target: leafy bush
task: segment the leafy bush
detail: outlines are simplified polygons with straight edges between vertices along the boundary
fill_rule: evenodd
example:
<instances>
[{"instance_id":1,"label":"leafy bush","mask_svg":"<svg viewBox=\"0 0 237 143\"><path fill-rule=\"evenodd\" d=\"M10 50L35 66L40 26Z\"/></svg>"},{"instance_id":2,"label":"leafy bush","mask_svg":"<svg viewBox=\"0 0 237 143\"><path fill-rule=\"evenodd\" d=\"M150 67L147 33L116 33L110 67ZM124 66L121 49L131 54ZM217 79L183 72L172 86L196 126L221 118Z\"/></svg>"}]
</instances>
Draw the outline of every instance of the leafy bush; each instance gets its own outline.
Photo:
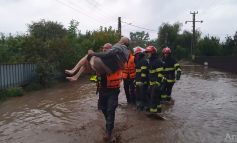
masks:
<instances>
[{"instance_id":1,"label":"leafy bush","mask_svg":"<svg viewBox=\"0 0 237 143\"><path fill-rule=\"evenodd\" d=\"M55 72L55 68L53 64L45 63L38 63L36 70L36 75L35 80L34 82L38 83L43 86L47 86L50 82L55 76L54 74Z\"/></svg>"},{"instance_id":2,"label":"leafy bush","mask_svg":"<svg viewBox=\"0 0 237 143\"><path fill-rule=\"evenodd\" d=\"M197 47L198 51L197 49L197 54L201 56L215 56L220 55L220 46L219 39L215 37L210 37L212 38L206 37L203 38L205 39L201 39L198 43Z\"/></svg>"},{"instance_id":3,"label":"leafy bush","mask_svg":"<svg viewBox=\"0 0 237 143\"><path fill-rule=\"evenodd\" d=\"M178 60L182 59L183 58L188 58L188 50L180 46L177 46L175 50L176 55L175 55Z\"/></svg>"}]
</instances>

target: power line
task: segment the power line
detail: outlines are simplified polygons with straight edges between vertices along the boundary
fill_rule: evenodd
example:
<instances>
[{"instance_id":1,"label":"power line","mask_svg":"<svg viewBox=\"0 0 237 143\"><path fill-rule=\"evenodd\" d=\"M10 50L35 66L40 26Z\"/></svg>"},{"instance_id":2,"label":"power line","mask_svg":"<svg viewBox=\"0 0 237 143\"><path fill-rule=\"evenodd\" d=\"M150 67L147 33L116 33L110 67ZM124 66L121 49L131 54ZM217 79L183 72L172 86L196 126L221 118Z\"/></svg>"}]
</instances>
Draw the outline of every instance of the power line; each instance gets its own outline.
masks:
<instances>
[{"instance_id":1,"label":"power line","mask_svg":"<svg viewBox=\"0 0 237 143\"><path fill-rule=\"evenodd\" d=\"M210 4L207 9L208 9L212 6L217 2L217 0L213 0Z\"/></svg>"},{"instance_id":2,"label":"power line","mask_svg":"<svg viewBox=\"0 0 237 143\"><path fill-rule=\"evenodd\" d=\"M94 3L93 4L91 0L85 0L93 6L99 9L101 11L96 11L99 12L104 13L102 14L105 18L106 17L109 19L114 21L117 17L118 16L113 16L113 18L109 16L106 16L109 14L105 11L104 10L104 9L98 6L96 6L100 4L98 2ZM111 15L111 11L113 14L113 10L112 10L108 7L105 8L110 10L108 11L110 12L109 15ZM103 15L104 14L106 15Z\"/></svg>"},{"instance_id":3,"label":"power line","mask_svg":"<svg viewBox=\"0 0 237 143\"><path fill-rule=\"evenodd\" d=\"M85 11L88 9L86 9L77 2L79 1L68 0L70 1L66 1L69 3L75 6L75 4L77 8L78 7L83 10ZM98 11L94 14L97 16L101 18L102 19L104 20L102 21L108 21L108 17L107 19L106 16L102 13L99 11ZM114 18L113 20L115 20Z\"/></svg>"},{"instance_id":4,"label":"power line","mask_svg":"<svg viewBox=\"0 0 237 143\"><path fill-rule=\"evenodd\" d=\"M127 25L135 27L141 29L149 31L156 31L156 30L145 28L140 26L134 25L134 24L122 21L121 22L126 24L127 24Z\"/></svg>"},{"instance_id":5,"label":"power line","mask_svg":"<svg viewBox=\"0 0 237 143\"><path fill-rule=\"evenodd\" d=\"M204 11L199 14L201 14L203 19L207 21L210 20L210 15L206 14L211 11L209 11L211 8L212 11L216 11L217 8L219 8L215 5L219 4L219 5L225 1L221 0L212 0L212 2L211 0L209 4L206 4L205 9L206 10L202 10ZM213 34L216 36L218 36L216 35L218 34ZM219 34L218 35L222 35L223 34ZM200 7L200 6L201 5L197 6Z\"/></svg>"},{"instance_id":6,"label":"power line","mask_svg":"<svg viewBox=\"0 0 237 143\"><path fill-rule=\"evenodd\" d=\"M97 8L98 8L102 11L106 12L105 13L109 12L110 15L114 15L112 19L114 20L115 19L118 17L119 17L116 13L115 15L115 10L111 8L108 6L105 7L105 5L101 5L99 2L95 2L95 4L92 3L92 1L97 1L95 0L85 0L88 2L92 4L93 5L98 7ZM107 11L104 11L105 8ZM99 7L100 5L101 6L102 7ZM98 6L96 5L99 5L99 6Z\"/></svg>"},{"instance_id":7,"label":"power line","mask_svg":"<svg viewBox=\"0 0 237 143\"><path fill-rule=\"evenodd\" d=\"M135 27L127 27L130 25L124 25L123 27L123 31L127 31L135 33L137 32L141 32L140 29L139 29ZM155 31L144 31L150 33L151 33L155 34L153 33L157 34L159 32Z\"/></svg>"},{"instance_id":8,"label":"power line","mask_svg":"<svg viewBox=\"0 0 237 143\"><path fill-rule=\"evenodd\" d=\"M97 24L101 24L103 23L97 20L93 17L75 8L69 4L63 2L59 0L56 0L56 1L65 6L75 11L88 17L89 21L90 20L92 21L93 19L93 21L99 23ZM90 19L89 19L89 18L90 18Z\"/></svg>"},{"instance_id":9,"label":"power line","mask_svg":"<svg viewBox=\"0 0 237 143\"><path fill-rule=\"evenodd\" d=\"M211 1L207 7L205 9L203 13L200 13L204 16L202 17L207 17L209 15L206 14L211 7L217 4L217 2L223 1L221 0L217 1L219 0L214 0L212 1Z\"/></svg>"},{"instance_id":10,"label":"power line","mask_svg":"<svg viewBox=\"0 0 237 143\"><path fill-rule=\"evenodd\" d=\"M193 6L194 10L198 10L198 8L199 8L202 3L203 5L202 0L196 1L198 0L194 1L197 3L193 3L193 2L191 3L195 6L194 7ZM187 10L189 10L188 8Z\"/></svg>"}]
</instances>

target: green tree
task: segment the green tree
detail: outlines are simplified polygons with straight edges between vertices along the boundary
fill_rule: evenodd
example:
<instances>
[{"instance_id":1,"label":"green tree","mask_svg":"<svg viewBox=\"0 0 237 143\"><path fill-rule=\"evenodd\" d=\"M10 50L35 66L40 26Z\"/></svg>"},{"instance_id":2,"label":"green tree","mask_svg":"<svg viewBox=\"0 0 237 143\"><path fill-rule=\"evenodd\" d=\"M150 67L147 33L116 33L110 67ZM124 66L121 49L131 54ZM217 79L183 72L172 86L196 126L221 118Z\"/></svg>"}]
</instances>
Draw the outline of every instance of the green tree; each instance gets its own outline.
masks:
<instances>
[{"instance_id":1,"label":"green tree","mask_svg":"<svg viewBox=\"0 0 237 143\"><path fill-rule=\"evenodd\" d=\"M188 54L189 54L187 49L179 45L178 45L175 50L176 55L174 56L179 60L184 58L188 58Z\"/></svg>"},{"instance_id":2,"label":"green tree","mask_svg":"<svg viewBox=\"0 0 237 143\"><path fill-rule=\"evenodd\" d=\"M114 28L113 30L111 26L107 28L108 27L102 27L102 26L98 29L100 30L91 31L86 34L86 35L90 35L89 38L92 43L92 47L90 47L91 49L95 51L100 51L101 49L101 45L102 47L105 43L109 43L114 44L120 39L120 36Z\"/></svg>"},{"instance_id":3,"label":"green tree","mask_svg":"<svg viewBox=\"0 0 237 143\"><path fill-rule=\"evenodd\" d=\"M27 36L25 35L17 35L13 37L10 33L10 35L6 37L3 35L1 36L0 45L0 63L13 63L24 62L23 49L24 43L25 45L25 40Z\"/></svg>"},{"instance_id":4,"label":"green tree","mask_svg":"<svg viewBox=\"0 0 237 143\"><path fill-rule=\"evenodd\" d=\"M237 55L237 30L235 34L233 37L229 36L226 37L226 40L223 44L222 42L222 47L221 51L222 55Z\"/></svg>"},{"instance_id":5,"label":"green tree","mask_svg":"<svg viewBox=\"0 0 237 143\"><path fill-rule=\"evenodd\" d=\"M191 57L191 52L192 42L193 34L191 32L187 31L183 31L183 33L178 35L177 41L177 45L175 51L176 54L178 59L182 58L186 58ZM201 35L199 31L196 31L196 38L200 40L200 35Z\"/></svg>"},{"instance_id":6,"label":"green tree","mask_svg":"<svg viewBox=\"0 0 237 143\"><path fill-rule=\"evenodd\" d=\"M67 30L67 35L68 33L69 38L76 38L79 34L78 25L79 27L79 22L75 20L71 20L70 23L70 24Z\"/></svg>"},{"instance_id":7,"label":"green tree","mask_svg":"<svg viewBox=\"0 0 237 143\"><path fill-rule=\"evenodd\" d=\"M177 45L177 41L178 39L179 33L181 29L182 24L177 22L172 25L168 23L164 23L159 27L158 36L158 42L160 47L163 48L167 46L171 48L171 50L174 50Z\"/></svg>"},{"instance_id":8,"label":"green tree","mask_svg":"<svg viewBox=\"0 0 237 143\"><path fill-rule=\"evenodd\" d=\"M130 44L131 46L129 47L133 48L137 46L140 46L144 48L147 46L147 42L148 44L150 37L149 39L149 34L143 31L139 32L130 32L130 38L131 42L130 40L131 44Z\"/></svg>"},{"instance_id":9,"label":"green tree","mask_svg":"<svg viewBox=\"0 0 237 143\"><path fill-rule=\"evenodd\" d=\"M45 21L43 18L41 21L37 22L32 22L32 24L29 24L28 27L28 31L30 35L30 36L34 36L36 38L40 39L44 41L58 38L62 38L66 35L67 31L62 24L58 23L59 22L49 21Z\"/></svg>"},{"instance_id":10,"label":"green tree","mask_svg":"<svg viewBox=\"0 0 237 143\"><path fill-rule=\"evenodd\" d=\"M218 38L214 37L210 37L210 38L207 36L206 36L198 42L197 47L197 55L202 56L216 56L220 55L220 42L219 42L220 40Z\"/></svg>"}]
</instances>

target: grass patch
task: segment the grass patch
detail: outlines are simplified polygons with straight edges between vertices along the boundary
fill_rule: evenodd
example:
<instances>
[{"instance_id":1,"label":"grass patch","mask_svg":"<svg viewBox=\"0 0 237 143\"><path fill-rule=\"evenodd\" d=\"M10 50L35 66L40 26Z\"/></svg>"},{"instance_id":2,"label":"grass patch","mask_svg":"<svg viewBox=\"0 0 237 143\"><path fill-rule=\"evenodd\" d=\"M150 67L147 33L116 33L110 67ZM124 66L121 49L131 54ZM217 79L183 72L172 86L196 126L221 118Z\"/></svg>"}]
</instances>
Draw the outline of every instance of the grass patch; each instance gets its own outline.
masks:
<instances>
[{"instance_id":1,"label":"grass patch","mask_svg":"<svg viewBox=\"0 0 237 143\"><path fill-rule=\"evenodd\" d=\"M1 102L2 100L6 100L8 98L12 97L23 96L24 94L22 87L15 87L11 88L0 90L0 98Z\"/></svg>"}]
</instances>

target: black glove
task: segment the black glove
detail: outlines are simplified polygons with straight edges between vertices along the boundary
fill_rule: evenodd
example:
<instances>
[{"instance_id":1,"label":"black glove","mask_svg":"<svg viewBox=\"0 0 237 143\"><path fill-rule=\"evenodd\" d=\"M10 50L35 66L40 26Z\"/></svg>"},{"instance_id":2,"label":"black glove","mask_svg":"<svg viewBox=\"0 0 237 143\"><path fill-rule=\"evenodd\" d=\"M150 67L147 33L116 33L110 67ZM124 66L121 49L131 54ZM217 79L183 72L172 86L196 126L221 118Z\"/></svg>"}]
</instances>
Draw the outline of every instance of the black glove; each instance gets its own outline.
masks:
<instances>
[{"instance_id":1,"label":"black glove","mask_svg":"<svg viewBox=\"0 0 237 143\"><path fill-rule=\"evenodd\" d=\"M181 72L182 71L177 71L176 76L176 80L180 80Z\"/></svg>"},{"instance_id":2,"label":"black glove","mask_svg":"<svg viewBox=\"0 0 237 143\"><path fill-rule=\"evenodd\" d=\"M133 83L135 86L136 84L136 80L134 78Z\"/></svg>"},{"instance_id":3,"label":"black glove","mask_svg":"<svg viewBox=\"0 0 237 143\"><path fill-rule=\"evenodd\" d=\"M147 88L147 91L150 95L151 91L151 87L150 84Z\"/></svg>"},{"instance_id":4,"label":"black glove","mask_svg":"<svg viewBox=\"0 0 237 143\"><path fill-rule=\"evenodd\" d=\"M161 83L160 90L163 91L164 90L166 85L167 85L167 79L164 77L163 76Z\"/></svg>"}]
</instances>

